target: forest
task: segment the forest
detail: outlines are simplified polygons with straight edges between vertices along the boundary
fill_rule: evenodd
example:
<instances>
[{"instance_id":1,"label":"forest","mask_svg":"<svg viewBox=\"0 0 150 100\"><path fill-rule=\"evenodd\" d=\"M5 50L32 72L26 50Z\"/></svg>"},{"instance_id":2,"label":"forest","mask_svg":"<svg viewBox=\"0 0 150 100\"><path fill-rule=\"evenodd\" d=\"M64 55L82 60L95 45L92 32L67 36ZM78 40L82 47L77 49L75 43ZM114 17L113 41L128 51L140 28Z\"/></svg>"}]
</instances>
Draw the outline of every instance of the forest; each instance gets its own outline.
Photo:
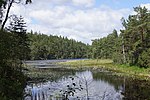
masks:
<instances>
[{"instance_id":1,"label":"forest","mask_svg":"<svg viewBox=\"0 0 150 100\"><path fill-rule=\"evenodd\" d=\"M28 36L30 41L30 45L29 46L31 51L30 55L30 59L35 60L46 59L44 60L49 59L72 59L83 58L87 58L87 52L88 46L85 44L81 42L78 42L72 39L68 39L67 37L56 36L50 35L50 36L35 32L36 33L30 32L32 33L28 33L27 36Z\"/></svg>"},{"instance_id":2,"label":"forest","mask_svg":"<svg viewBox=\"0 0 150 100\"><path fill-rule=\"evenodd\" d=\"M113 59L114 63L121 64L136 65L135 66L147 68L150 67L150 11L144 7L135 7L134 10L137 13L133 15L129 15L128 19L121 18L121 22L125 29L121 29L119 34L115 29L108 36L98 39L92 40L92 45L86 44L66 37L49 35L49 36L41 33L33 32L27 32L26 24L22 16L17 16L15 15L11 16L11 21L8 26L5 26L6 22L8 19L9 10L14 2L14 0L11 2L0 0L1 15L1 19L0 23L1 27L0 34L0 88L0 100L21 100L23 97L23 90L26 84L27 77L23 74L24 71L22 67L22 61L27 60L36 60L59 59L78 59L82 58L97 59ZM3 9L7 9L6 5L8 5L8 11L4 19L4 15ZM25 3L31 2L30 0Z\"/></svg>"}]
</instances>

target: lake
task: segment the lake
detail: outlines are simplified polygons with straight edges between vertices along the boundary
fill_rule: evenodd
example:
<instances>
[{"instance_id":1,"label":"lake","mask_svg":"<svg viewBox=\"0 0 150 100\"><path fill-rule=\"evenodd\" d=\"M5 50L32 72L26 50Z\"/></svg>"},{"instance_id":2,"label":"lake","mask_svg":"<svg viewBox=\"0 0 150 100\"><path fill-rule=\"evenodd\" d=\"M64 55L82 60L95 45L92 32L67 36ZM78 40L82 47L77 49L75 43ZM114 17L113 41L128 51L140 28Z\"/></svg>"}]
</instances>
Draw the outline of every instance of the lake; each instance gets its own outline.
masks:
<instances>
[{"instance_id":1,"label":"lake","mask_svg":"<svg viewBox=\"0 0 150 100\"><path fill-rule=\"evenodd\" d=\"M115 75L111 72L104 70L94 70L96 71L90 70L75 70L66 68L62 68L62 66L55 64L58 62L63 62L68 60L38 60L36 61L26 61L27 65L35 68L45 75L46 80L32 81L30 80L27 85L25 89L25 93L26 95L25 100L67 100L64 98L68 98L70 100L146 100L150 99L150 94L149 96L150 90L150 86L148 82L124 77L119 77ZM47 73L46 75L44 74ZM51 73L50 75L48 74Z\"/></svg>"}]
</instances>

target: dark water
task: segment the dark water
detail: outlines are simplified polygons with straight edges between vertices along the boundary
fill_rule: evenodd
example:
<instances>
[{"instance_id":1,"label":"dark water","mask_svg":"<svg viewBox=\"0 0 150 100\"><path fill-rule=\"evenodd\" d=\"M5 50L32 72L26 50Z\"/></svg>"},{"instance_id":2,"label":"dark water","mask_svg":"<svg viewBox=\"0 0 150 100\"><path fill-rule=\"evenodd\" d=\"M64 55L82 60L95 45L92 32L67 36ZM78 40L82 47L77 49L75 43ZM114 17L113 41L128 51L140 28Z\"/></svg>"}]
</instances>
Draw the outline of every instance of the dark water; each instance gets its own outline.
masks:
<instances>
[{"instance_id":1,"label":"dark water","mask_svg":"<svg viewBox=\"0 0 150 100\"><path fill-rule=\"evenodd\" d=\"M46 61L37 61L28 63L28 64L33 65L35 64L36 67L40 67L40 66L42 62L42 66L47 67L45 68L51 67L47 70L50 72L48 73L53 73L53 75L58 77L54 79L56 80L48 80L45 82L29 82L25 90L25 91L28 96L25 97L25 100L63 100L63 94L69 92L69 88L71 88L75 90L74 95L72 96L68 96L69 100L149 100L150 98L150 87L148 82L130 79L123 77L119 77L112 75L112 73L105 71L97 71L83 70L83 71L58 68L59 67L54 68L54 66L50 66L51 64L56 65L52 62ZM43 72L48 69L40 69L41 70L45 70L41 72ZM53 61L56 62L58 61ZM43 65L45 64L46 66Z\"/></svg>"}]
</instances>

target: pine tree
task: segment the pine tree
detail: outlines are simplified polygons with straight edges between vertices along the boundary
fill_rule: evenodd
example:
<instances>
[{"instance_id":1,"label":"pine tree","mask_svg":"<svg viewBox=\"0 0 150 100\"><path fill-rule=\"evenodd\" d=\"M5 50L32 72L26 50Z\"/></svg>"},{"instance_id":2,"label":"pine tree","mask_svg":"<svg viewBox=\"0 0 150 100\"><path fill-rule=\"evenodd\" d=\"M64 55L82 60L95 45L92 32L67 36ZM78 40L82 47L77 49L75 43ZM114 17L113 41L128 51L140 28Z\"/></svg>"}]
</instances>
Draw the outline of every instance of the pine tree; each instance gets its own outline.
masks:
<instances>
[{"instance_id":1,"label":"pine tree","mask_svg":"<svg viewBox=\"0 0 150 100\"><path fill-rule=\"evenodd\" d=\"M134 10L137 13L134 15L130 15L128 19L126 21L125 20L123 24L125 28L125 30L120 31L123 33L121 33L123 38L124 44L124 49L126 53L127 63L129 63L131 65L139 65L145 67L147 67L145 66L149 64L144 64L143 62L145 62L149 61L148 57L143 57L146 56L145 51L147 52L150 47L150 43L147 41L150 41L150 36L149 34L150 30L149 25L150 27L150 11L148 10L144 7L143 8L141 7L135 7ZM142 61L143 64L141 64ZM148 53L147 55L149 55Z\"/></svg>"},{"instance_id":2,"label":"pine tree","mask_svg":"<svg viewBox=\"0 0 150 100\"><path fill-rule=\"evenodd\" d=\"M6 29L9 31L15 36L14 41L15 41L14 44L14 51L13 49L14 53L14 57L15 55L17 59L24 60L29 58L30 49L29 48L29 41L28 37L26 33L26 23L24 21L22 16L18 17L16 16L15 15L10 23L10 26Z\"/></svg>"}]
</instances>

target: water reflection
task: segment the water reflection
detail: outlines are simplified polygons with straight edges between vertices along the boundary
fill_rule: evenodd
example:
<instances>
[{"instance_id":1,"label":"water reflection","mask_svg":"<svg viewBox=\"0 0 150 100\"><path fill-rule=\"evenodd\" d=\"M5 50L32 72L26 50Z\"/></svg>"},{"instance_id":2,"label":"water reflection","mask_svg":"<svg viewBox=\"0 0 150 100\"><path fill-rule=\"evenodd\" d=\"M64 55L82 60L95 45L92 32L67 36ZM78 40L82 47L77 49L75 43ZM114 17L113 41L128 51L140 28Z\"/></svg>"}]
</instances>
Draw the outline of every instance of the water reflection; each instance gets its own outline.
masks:
<instances>
[{"instance_id":1,"label":"water reflection","mask_svg":"<svg viewBox=\"0 0 150 100\"><path fill-rule=\"evenodd\" d=\"M44 60L46 61L40 60L42 61L28 61L27 64L36 68L37 68L36 76L42 77L38 79L44 79L49 81L37 81L37 80L27 85L25 89L26 95L25 100L63 100L62 97L63 92L59 92L61 91L65 91L69 88L66 87L74 82L76 83L76 87L80 87L80 84L84 90L80 91L78 89L74 95L75 96L69 96L69 100L88 100L86 99L93 100L150 100L150 94L149 96L150 90L150 83L146 81L141 81L133 79L127 78L118 77L113 75L109 72L104 72L96 71L92 72L88 70L84 71L80 71L56 67L55 63L57 62L61 62L63 60L56 60L52 61ZM70 79L74 77L74 80Z\"/></svg>"},{"instance_id":2,"label":"water reflection","mask_svg":"<svg viewBox=\"0 0 150 100\"><path fill-rule=\"evenodd\" d=\"M100 80L102 82L107 83L115 88L116 91L119 91L121 87L123 90L124 84L124 78L118 77L114 75L111 74L113 73L107 72L103 73L105 72L94 72L93 75L94 79L98 81Z\"/></svg>"},{"instance_id":3,"label":"water reflection","mask_svg":"<svg viewBox=\"0 0 150 100\"><path fill-rule=\"evenodd\" d=\"M150 91L150 83L144 80L138 80L134 79L134 80L131 79L129 80L130 79L126 80L125 85L125 89L124 96L123 100L150 100L150 93L149 95Z\"/></svg>"},{"instance_id":4,"label":"water reflection","mask_svg":"<svg viewBox=\"0 0 150 100\"><path fill-rule=\"evenodd\" d=\"M60 78L54 81L50 81L36 84L34 83L29 84L25 89L27 94L30 94L24 99L27 100L62 100L62 92L59 91L67 91L67 85L69 85L73 82L72 81L76 84L76 87L78 87L81 85L83 89L81 91L77 90L74 95L75 96L68 96L69 100L88 100L86 99L93 100L122 100L123 96L122 97L121 93L123 89L121 82L120 83L117 79L115 82L110 81L114 79L115 81L115 78L114 78L110 80L111 77L109 77L108 73L91 73L93 72L86 70L88 71L75 71L75 74L71 74L63 76ZM59 70L57 68L58 73L55 75L59 74ZM73 78L74 78L74 80L70 79Z\"/></svg>"},{"instance_id":5,"label":"water reflection","mask_svg":"<svg viewBox=\"0 0 150 100\"><path fill-rule=\"evenodd\" d=\"M107 74L109 73L102 73L104 72L98 73L93 73L90 71L87 71L79 73L76 75L80 77L79 79L82 80L82 84L84 87L85 92L82 91L83 94L84 92L84 96L86 94L86 90L88 90L88 97L92 100L111 100L109 99L114 100L121 100L123 96L121 95L122 89L122 85L120 84L113 84L115 85L110 84L108 80L106 79L109 79ZM117 91L114 86L117 85L117 87L120 87ZM94 75L99 76L99 78L95 78ZM103 76L102 78L101 76L102 74ZM105 75L106 77L105 79L104 77Z\"/></svg>"}]
</instances>

